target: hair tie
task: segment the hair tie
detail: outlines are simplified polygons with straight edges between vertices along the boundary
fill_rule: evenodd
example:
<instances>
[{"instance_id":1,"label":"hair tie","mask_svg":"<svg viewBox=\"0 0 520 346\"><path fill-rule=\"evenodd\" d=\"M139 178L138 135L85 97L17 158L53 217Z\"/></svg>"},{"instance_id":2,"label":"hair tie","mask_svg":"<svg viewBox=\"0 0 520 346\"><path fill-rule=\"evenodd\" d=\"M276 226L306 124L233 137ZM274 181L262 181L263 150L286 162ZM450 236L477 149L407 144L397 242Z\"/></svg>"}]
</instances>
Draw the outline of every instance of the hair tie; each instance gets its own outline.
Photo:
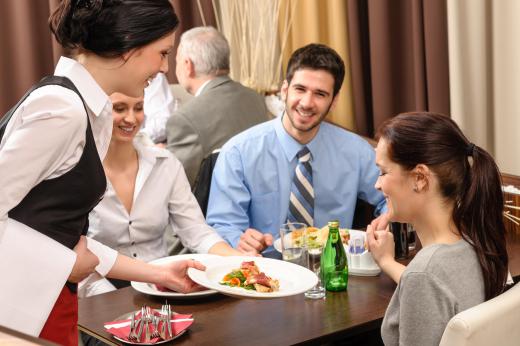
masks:
<instances>
[{"instance_id":1,"label":"hair tie","mask_svg":"<svg viewBox=\"0 0 520 346\"><path fill-rule=\"evenodd\" d=\"M473 156L473 153L475 148L475 144L474 144L470 142L466 148L466 155L469 156Z\"/></svg>"}]
</instances>

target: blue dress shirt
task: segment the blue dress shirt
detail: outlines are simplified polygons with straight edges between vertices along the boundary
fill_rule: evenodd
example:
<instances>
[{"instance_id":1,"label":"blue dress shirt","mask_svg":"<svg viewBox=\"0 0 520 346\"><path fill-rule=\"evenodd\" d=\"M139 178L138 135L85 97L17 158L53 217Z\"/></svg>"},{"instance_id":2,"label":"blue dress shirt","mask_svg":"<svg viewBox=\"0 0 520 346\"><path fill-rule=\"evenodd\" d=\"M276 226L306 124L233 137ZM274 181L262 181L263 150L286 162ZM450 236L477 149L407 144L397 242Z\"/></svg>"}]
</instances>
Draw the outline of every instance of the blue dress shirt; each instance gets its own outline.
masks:
<instances>
[{"instance_id":1,"label":"blue dress shirt","mask_svg":"<svg viewBox=\"0 0 520 346\"><path fill-rule=\"evenodd\" d=\"M219 155L213 174L208 205L207 222L227 241L236 248L241 235L247 228L253 228L265 233L271 233L275 239L279 237L279 226L286 222L289 203L290 190L297 162L297 153L304 147L285 131L280 117L255 126L231 138L223 147ZM357 197L376 206L376 215L387 209L383 194L373 187L380 172L375 163L375 152L371 145L359 136L323 121L316 136L307 144L312 156L313 184L315 195L314 222L316 227L320 228L326 225L329 220L338 219L341 227L351 228Z\"/></svg>"}]
</instances>

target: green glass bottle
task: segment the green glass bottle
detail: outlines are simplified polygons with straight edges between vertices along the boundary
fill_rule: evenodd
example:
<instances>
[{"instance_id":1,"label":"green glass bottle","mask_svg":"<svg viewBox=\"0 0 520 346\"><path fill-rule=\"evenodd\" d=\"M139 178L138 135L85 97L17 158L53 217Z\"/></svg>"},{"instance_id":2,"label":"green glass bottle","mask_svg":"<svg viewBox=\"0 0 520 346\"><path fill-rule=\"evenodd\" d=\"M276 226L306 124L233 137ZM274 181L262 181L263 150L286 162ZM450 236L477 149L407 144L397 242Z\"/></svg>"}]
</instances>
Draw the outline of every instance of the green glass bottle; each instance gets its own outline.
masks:
<instances>
[{"instance_id":1,"label":"green glass bottle","mask_svg":"<svg viewBox=\"0 0 520 346\"><path fill-rule=\"evenodd\" d=\"M321 259L321 271L322 281L327 291L343 291L347 289L348 274L347 258L339 232L339 221L336 220L328 222L329 233L326 245L323 251Z\"/></svg>"}]
</instances>

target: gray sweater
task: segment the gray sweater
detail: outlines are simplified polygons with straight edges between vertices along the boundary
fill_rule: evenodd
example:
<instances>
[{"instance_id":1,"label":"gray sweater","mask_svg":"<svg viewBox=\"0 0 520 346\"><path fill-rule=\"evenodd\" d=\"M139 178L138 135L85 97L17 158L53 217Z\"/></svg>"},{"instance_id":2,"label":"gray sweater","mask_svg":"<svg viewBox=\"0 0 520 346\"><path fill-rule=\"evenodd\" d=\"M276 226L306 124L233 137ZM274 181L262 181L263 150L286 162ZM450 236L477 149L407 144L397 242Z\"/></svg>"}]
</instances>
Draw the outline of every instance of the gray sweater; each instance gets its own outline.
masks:
<instances>
[{"instance_id":1,"label":"gray sweater","mask_svg":"<svg viewBox=\"0 0 520 346\"><path fill-rule=\"evenodd\" d=\"M450 245L438 244L428 246L422 249L409 264L403 273L389 304L382 324L381 331L382 338L386 346L395 345L416 345L421 346L438 345L448 321L457 313L483 302L485 297L482 271L475 252L471 246L464 239Z\"/></svg>"}]
</instances>

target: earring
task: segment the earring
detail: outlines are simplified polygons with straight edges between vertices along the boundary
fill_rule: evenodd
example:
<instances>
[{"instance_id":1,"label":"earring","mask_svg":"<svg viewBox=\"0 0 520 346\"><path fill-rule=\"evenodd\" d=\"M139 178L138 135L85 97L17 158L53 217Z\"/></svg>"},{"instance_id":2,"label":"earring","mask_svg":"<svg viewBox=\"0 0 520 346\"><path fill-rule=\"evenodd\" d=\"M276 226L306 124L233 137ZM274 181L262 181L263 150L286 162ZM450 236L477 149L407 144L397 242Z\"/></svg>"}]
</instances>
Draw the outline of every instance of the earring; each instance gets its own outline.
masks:
<instances>
[{"instance_id":1,"label":"earring","mask_svg":"<svg viewBox=\"0 0 520 346\"><path fill-rule=\"evenodd\" d=\"M413 189L413 191L417 193L418 192L419 192L418 186L416 184Z\"/></svg>"}]
</instances>

